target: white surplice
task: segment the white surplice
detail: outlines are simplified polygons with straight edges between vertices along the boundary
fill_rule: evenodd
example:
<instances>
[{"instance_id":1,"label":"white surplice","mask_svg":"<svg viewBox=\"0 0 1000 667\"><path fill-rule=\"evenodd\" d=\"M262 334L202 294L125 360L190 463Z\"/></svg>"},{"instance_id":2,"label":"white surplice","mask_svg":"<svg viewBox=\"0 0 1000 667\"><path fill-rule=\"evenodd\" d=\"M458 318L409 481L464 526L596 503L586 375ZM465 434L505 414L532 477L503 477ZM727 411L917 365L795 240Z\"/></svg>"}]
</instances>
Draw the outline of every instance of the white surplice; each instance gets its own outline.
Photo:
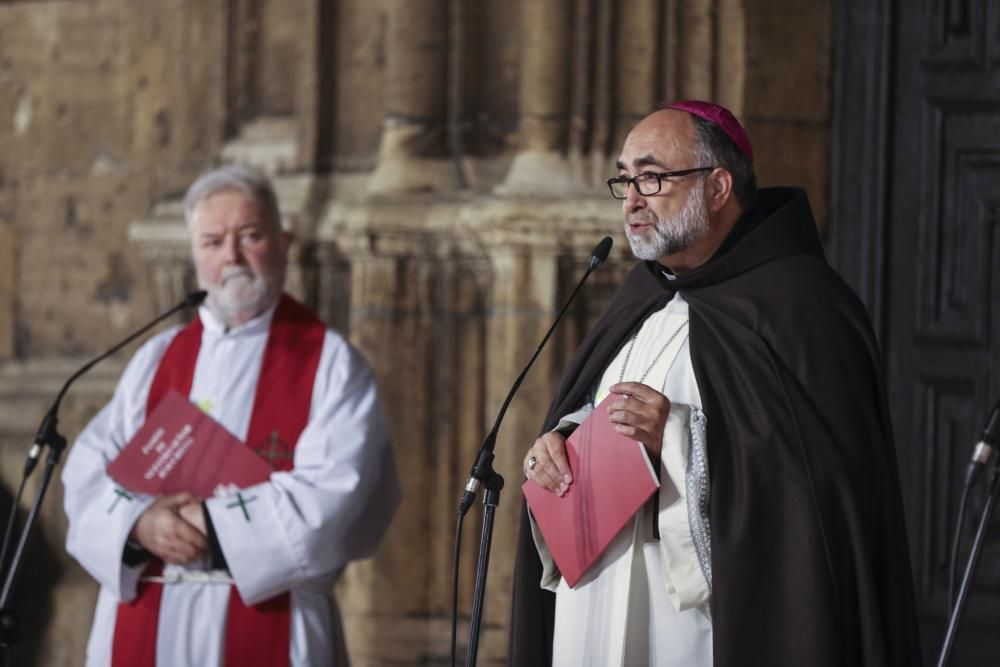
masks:
<instances>
[{"instance_id":1,"label":"white surplice","mask_svg":"<svg viewBox=\"0 0 1000 667\"><path fill-rule=\"evenodd\" d=\"M650 371L642 382L662 392L672 403L663 438L657 518L660 540L653 539L653 510L649 502L623 530L573 589L561 578L535 522L531 522L536 545L543 565L542 586L557 593L552 663L555 667L656 665L662 667L710 667L713 661L710 586L694 543L687 502L687 474L693 422L697 423L696 433L704 434L704 417L688 344L687 325L667 348L663 345L688 317L688 305L678 293L663 309L652 314L642 325L630 356L627 343L604 372L591 403L561 421L579 423L608 395L608 387L618 382L628 355L623 381L638 381L646 370Z\"/></svg>"},{"instance_id":2,"label":"white surplice","mask_svg":"<svg viewBox=\"0 0 1000 667\"><path fill-rule=\"evenodd\" d=\"M269 481L243 490L243 507L229 497L212 498L205 502L233 580L243 600L252 605L285 591L291 591L291 665L346 665L341 621L330 591L334 579L349 561L373 554L399 503L400 491L386 425L373 375L363 358L338 334L328 329L314 380L309 419L295 447L292 471L273 473ZM123 548L134 523L155 498L139 495L124 498L104 470L144 422L147 396L159 363L179 326L158 335L140 348L128 365L112 399L87 426L73 445L64 467L65 507L69 520L66 548L101 585L87 652L87 666L109 666L117 602L134 599L141 568L122 565ZM273 309L244 325L227 330L204 306L198 312L205 327L189 397L242 441L246 436ZM160 609L157 644L157 665L164 667L222 664L226 610L231 584L183 581L165 584ZM180 566L166 565L163 576L209 568L207 562Z\"/></svg>"}]
</instances>

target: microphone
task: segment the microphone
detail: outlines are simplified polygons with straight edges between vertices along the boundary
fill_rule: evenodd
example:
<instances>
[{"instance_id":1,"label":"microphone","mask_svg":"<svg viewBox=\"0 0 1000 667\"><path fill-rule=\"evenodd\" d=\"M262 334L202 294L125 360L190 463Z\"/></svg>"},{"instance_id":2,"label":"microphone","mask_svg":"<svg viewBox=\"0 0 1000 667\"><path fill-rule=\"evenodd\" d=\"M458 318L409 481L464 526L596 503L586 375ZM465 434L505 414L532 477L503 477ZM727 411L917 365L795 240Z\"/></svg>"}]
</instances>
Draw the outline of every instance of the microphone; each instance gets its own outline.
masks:
<instances>
[{"instance_id":1,"label":"microphone","mask_svg":"<svg viewBox=\"0 0 1000 667\"><path fill-rule=\"evenodd\" d=\"M986 503L966 566L965 573L956 597L954 593L960 548L966 511L971 490L984 469L995 458L994 453L1000 442L1000 400L992 409L966 469L965 480L960 499L952 540L948 571L947 607L949 612L949 621L939 657L938 667L944 667L948 662L969 591L969 587L981 552L984 531L992 515L998 480L996 467L990 480Z\"/></svg>"},{"instance_id":2,"label":"microphone","mask_svg":"<svg viewBox=\"0 0 1000 667\"><path fill-rule=\"evenodd\" d=\"M1000 400L993 407L979 440L976 444L971 458L966 467L964 483L960 499L951 545L948 574L948 608L950 613L955 599L954 594L955 582L964 521L970 493L985 468L993 458L995 449L1000 445Z\"/></svg>"},{"instance_id":3,"label":"microphone","mask_svg":"<svg viewBox=\"0 0 1000 667\"><path fill-rule=\"evenodd\" d=\"M200 305L208 295L207 291L201 290L187 294L182 301L141 328L102 354L87 363L71 376L62 387L53 404L43 419L36 434L35 440L29 451L22 476L26 479L31 474L40 458L43 448L47 444L60 451L65 445L65 441L56 431L58 420L58 410L62 399L71 384L96 364L113 354L160 322L180 310Z\"/></svg>"},{"instance_id":4,"label":"microphone","mask_svg":"<svg viewBox=\"0 0 1000 667\"><path fill-rule=\"evenodd\" d=\"M554 331L586 280L593 271L608 258L614 240L608 235L602 239L593 250L588 261L588 268L565 303L539 345L513 384L500 410L492 428L486 437L472 469L460 502L459 511L460 516L464 516L472 505L480 484L486 481L493 473L492 464L496 439L499 428L508 407L532 365Z\"/></svg>"},{"instance_id":5,"label":"microphone","mask_svg":"<svg viewBox=\"0 0 1000 667\"><path fill-rule=\"evenodd\" d=\"M995 449L1000 445L1000 400L993 407L979 440L976 444L966 472L966 484L973 484L985 467L993 457Z\"/></svg>"},{"instance_id":6,"label":"microphone","mask_svg":"<svg viewBox=\"0 0 1000 667\"><path fill-rule=\"evenodd\" d=\"M605 261L609 255L613 242L612 236L605 236L592 251L588 266L588 271L591 271Z\"/></svg>"},{"instance_id":7,"label":"microphone","mask_svg":"<svg viewBox=\"0 0 1000 667\"><path fill-rule=\"evenodd\" d=\"M197 290L186 295L183 301L184 307L195 307L201 305L207 297L208 293L207 290Z\"/></svg>"}]
</instances>

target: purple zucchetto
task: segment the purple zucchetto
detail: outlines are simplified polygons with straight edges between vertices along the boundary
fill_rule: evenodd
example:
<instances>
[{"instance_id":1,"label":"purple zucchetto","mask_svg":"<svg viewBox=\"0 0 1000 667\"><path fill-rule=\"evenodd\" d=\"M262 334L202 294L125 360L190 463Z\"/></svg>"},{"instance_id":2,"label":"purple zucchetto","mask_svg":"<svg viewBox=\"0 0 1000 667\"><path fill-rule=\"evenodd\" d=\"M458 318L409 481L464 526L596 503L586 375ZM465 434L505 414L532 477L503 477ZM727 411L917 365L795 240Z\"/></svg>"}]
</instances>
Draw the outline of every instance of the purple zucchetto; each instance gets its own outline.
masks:
<instances>
[{"instance_id":1,"label":"purple zucchetto","mask_svg":"<svg viewBox=\"0 0 1000 667\"><path fill-rule=\"evenodd\" d=\"M718 126L734 143L737 147L752 164L753 161L753 150L749 138L741 124L729 110L717 104L698 100L686 100L673 103L665 108L686 111Z\"/></svg>"}]
</instances>

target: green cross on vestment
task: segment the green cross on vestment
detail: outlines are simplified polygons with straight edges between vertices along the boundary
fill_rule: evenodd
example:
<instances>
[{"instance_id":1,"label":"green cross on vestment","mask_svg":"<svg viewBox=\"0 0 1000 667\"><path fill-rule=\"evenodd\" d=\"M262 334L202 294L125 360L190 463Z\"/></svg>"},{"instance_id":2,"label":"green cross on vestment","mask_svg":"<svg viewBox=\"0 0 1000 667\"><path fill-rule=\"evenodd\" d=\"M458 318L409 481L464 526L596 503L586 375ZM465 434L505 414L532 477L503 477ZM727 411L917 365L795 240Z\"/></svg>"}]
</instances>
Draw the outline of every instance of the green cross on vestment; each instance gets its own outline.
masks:
<instances>
[{"instance_id":1,"label":"green cross on vestment","mask_svg":"<svg viewBox=\"0 0 1000 667\"><path fill-rule=\"evenodd\" d=\"M110 514L114 510L117 505L123 498L129 501L133 500L132 499L132 495L122 487L117 487L113 490L116 496L112 503L108 508L107 513Z\"/></svg>"},{"instance_id":2,"label":"green cross on vestment","mask_svg":"<svg viewBox=\"0 0 1000 667\"><path fill-rule=\"evenodd\" d=\"M238 507L242 510L244 516L247 522L251 521L246 505L250 502L256 500L256 497L245 498L238 491L236 495L237 499L234 503L227 505L227 508L232 509Z\"/></svg>"},{"instance_id":3,"label":"green cross on vestment","mask_svg":"<svg viewBox=\"0 0 1000 667\"><path fill-rule=\"evenodd\" d=\"M287 460L291 458L288 452L287 445L281 441L279 433L275 429L270 436L267 445L263 448L259 448L255 450L257 454L268 461L272 468L275 468L275 461L279 459L283 460Z\"/></svg>"}]
</instances>

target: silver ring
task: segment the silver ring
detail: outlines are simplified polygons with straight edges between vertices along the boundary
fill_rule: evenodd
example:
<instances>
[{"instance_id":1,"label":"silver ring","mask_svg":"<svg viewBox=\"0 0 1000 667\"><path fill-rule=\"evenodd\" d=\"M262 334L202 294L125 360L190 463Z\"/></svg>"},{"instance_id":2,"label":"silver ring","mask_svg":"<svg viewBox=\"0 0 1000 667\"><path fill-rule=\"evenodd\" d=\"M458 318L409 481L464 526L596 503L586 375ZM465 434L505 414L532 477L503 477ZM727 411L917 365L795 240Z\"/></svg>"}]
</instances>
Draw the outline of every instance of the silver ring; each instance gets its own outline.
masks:
<instances>
[{"instance_id":1,"label":"silver ring","mask_svg":"<svg viewBox=\"0 0 1000 667\"><path fill-rule=\"evenodd\" d=\"M537 464L538 460L535 456L532 456L528 458L527 463L527 467L529 470L533 470Z\"/></svg>"}]
</instances>

